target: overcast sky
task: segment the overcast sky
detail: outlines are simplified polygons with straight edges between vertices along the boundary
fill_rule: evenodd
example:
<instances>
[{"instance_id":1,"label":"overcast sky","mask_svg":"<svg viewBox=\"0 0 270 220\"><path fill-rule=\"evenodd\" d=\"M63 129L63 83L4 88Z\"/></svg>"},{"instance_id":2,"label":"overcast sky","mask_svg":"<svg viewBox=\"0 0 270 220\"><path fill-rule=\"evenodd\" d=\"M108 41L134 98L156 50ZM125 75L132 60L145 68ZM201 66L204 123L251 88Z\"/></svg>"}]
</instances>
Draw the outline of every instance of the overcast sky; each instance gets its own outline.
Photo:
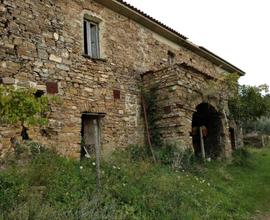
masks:
<instances>
[{"instance_id":1,"label":"overcast sky","mask_svg":"<svg viewBox=\"0 0 270 220\"><path fill-rule=\"evenodd\" d=\"M187 37L194 43L200 46L203 46L246 72L246 75L239 81L243 84L255 85L266 84L270 85L270 77L269 72L270 58L269 54L270 48L270 0L166 0L125 0L130 4L138 8L176 30Z\"/></svg>"}]
</instances>

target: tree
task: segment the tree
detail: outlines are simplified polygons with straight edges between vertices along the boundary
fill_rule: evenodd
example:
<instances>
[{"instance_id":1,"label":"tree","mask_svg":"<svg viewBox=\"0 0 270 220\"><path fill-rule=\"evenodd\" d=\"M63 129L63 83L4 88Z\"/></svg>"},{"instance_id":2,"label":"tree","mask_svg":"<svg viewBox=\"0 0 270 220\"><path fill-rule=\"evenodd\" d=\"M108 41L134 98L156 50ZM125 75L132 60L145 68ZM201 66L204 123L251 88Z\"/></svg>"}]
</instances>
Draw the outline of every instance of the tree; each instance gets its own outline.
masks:
<instances>
[{"instance_id":1,"label":"tree","mask_svg":"<svg viewBox=\"0 0 270 220\"><path fill-rule=\"evenodd\" d=\"M269 95L265 95L268 91L268 85L255 86L243 85L238 85L237 93L229 98L229 103L230 114L233 119L242 124L244 128L246 128L259 119L264 116L269 116L270 110L270 100Z\"/></svg>"},{"instance_id":2,"label":"tree","mask_svg":"<svg viewBox=\"0 0 270 220\"><path fill-rule=\"evenodd\" d=\"M206 99L212 95L217 97L219 96L221 100L228 100L229 109L230 113L230 118L234 120L239 124L245 128L249 127L255 122L263 116L268 117L270 116L270 94L268 94L269 90L267 85L254 86L246 85L239 85L238 80L239 76L236 72L231 74L224 74L217 80L213 80L208 82L207 87L203 89L202 93L204 98Z\"/></svg>"},{"instance_id":3,"label":"tree","mask_svg":"<svg viewBox=\"0 0 270 220\"><path fill-rule=\"evenodd\" d=\"M0 86L0 122L6 124L16 124L20 123L22 129L21 134L24 139L29 139L27 131L29 126L38 125L46 125L48 121L47 116L49 109L49 103L51 98L47 96L43 96L37 97L36 94L36 90L31 88L30 89L22 88L15 89L13 86Z\"/></svg>"},{"instance_id":4,"label":"tree","mask_svg":"<svg viewBox=\"0 0 270 220\"><path fill-rule=\"evenodd\" d=\"M268 100L267 96L264 96L263 93L268 92L268 87L265 85L260 86L238 85L238 94L234 96L229 99L229 106L230 112L235 120L243 121L253 121L260 118L260 117L268 115L270 111L270 103Z\"/></svg>"}]
</instances>

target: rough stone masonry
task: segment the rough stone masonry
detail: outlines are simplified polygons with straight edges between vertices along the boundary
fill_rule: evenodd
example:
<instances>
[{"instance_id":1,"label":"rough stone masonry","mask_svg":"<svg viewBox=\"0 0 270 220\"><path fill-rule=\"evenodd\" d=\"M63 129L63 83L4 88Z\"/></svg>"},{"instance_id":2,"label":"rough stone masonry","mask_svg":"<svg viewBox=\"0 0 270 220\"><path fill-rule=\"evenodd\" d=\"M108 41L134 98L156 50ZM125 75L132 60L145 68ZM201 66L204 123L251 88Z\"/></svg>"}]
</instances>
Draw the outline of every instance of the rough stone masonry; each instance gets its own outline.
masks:
<instances>
[{"instance_id":1,"label":"rough stone masonry","mask_svg":"<svg viewBox=\"0 0 270 220\"><path fill-rule=\"evenodd\" d=\"M160 108L166 110L159 123L163 130L162 134L164 139L170 142L175 142L184 147L192 147L192 138L190 134L192 127L192 118L197 106L205 101L201 95L194 96L203 87L207 81L219 78L221 74L236 72L241 75L245 73L226 61L208 51L189 42L186 38L122 1L118 0L106 1L100 0L0 0L0 73L1 83L5 85L13 85L19 87L33 87L42 92L59 96L61 100L61 105L52 107L48 126L31 128L28 135L34 140L55 148L62 154L70 157L79 158L82 152L81 145L83 136L90 146L94 142L91 138L95 130L93 126L98 126L98 138L104 152L110 151L114 148L125 147L131 144L145 144L145 133L143 117L141 106L141 94L140 89L143 82L147 88L155 80L160 86ZM227 109L226 105L220 108L221 99L218 97L210 103L220 116L221 130L217 137L222 143L222 154L226 156L230 155L232 147L229 131L229 124L226 119ZM10 126L1 124L0 129L0 155L3 156L10 148L12 136L21 139L20 126Z\"/></svg>"}]
</instances>

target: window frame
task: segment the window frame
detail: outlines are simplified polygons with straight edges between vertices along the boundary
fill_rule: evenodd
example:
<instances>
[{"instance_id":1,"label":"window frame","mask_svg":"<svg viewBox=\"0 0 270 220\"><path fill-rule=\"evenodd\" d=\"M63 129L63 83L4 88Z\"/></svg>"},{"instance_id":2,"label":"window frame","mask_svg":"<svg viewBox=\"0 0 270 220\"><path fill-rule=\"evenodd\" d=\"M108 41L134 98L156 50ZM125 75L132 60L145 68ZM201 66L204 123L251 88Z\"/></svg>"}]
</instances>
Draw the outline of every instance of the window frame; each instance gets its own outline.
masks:
<instances>
[{"instance_id":1,"label":"window frame","mask_svg":"<svg viewBox=\"0 0 270 220\"><path fill-rule=\"evenodd\" d=\"M99 27L99 23L86 18L84 18L83 21L83 35L84 51L84 55L88 56L95 59L100 59L100 43L99 36L100 38L99 32L100 34ZM91 32L95 27L94 36L94 40ZM94 41L95 47L95 52L92 45Z\"/></svg>"}]
</instances>

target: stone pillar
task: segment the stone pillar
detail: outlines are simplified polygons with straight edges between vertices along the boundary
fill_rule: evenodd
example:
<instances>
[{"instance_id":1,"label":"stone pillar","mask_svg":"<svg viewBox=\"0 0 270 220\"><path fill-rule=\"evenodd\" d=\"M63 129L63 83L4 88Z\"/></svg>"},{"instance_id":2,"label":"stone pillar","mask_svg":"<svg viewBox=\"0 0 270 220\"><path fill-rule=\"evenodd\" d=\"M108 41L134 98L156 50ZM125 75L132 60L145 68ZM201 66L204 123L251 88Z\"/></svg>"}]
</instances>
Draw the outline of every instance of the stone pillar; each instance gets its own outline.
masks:
<instances>
[{"instance_id":1,"label":"stone pillar","mask_svg":"<svg viewBox=\"0 0 270 220\"><path fill-rule=\"evenodd\" d=\"M222 154L223 154L222 156L227 159L231 157L232 153L232 148L230 138L229 128L229 124L225 114L222 114L221 123L221 138Z\"/></svg>"}]
</instances>

